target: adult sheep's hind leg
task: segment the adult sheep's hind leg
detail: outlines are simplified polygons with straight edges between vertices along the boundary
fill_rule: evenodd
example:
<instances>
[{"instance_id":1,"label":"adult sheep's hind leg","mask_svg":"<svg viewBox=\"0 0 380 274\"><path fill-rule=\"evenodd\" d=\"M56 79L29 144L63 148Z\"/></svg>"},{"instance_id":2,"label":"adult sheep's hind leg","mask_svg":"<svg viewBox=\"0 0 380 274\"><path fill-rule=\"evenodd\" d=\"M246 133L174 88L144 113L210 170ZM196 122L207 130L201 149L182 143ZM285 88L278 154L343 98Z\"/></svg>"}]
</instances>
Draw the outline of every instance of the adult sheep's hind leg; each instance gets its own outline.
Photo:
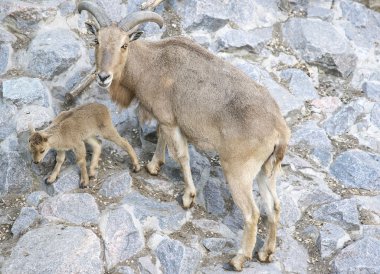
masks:
<instances>
[{"instance_id":1,"label":"adult sheep's hind leg","mask_svg":"<svg viewBox=\"0 0 380 274\"><path fill-rule=\"evenodd\" d=\"M254 200L252 184L254 178L260 169L261 165L254 160L244 161L238 161L237 158L229 158L233 160L221 161L221 162L234 202L240 209L243 215L244 221L244 226L243 237L241 243L241 247L238 252L238 254L230 261L230 265L237 271L241 271L245 261L251 259L254 247L256 243L257 225L260 214L259 210Z\"/></svg>"},{"instance_id":2,"label":"adult sheep's hind leg","mask_svg":"<svg viewBox=\"0 0 380 274\"><path fill-rule=\"evenodd\" d=\"M160 126L160 133L168 145L169 151L175 159L180 164L184 178L185 188L184 194L182 199L183 201L183 207L187 208L191 207L195 199L196 194L196 190L193 181L190 168L189 157L188 144L186 138L182 134L179 128L177 127Z\"/></svg>"},{"instance_id":3,"label":"adult sheep's hind leg","mask_svg":"<svg viewBox=\"0 0 380 274\"><path fill-rule=\"evenodd\" d=\"M263 246L258 253L258 257L260 261L265 262L271 262L276 245L276 241L277 227L279 221L280 215L280 203L276 191L276 171L268 176L263 168L257 177L258 186L259 186L260 195L263 199L265 209L267 214L268 220L268 234L265 242Z\"/></svg>"}]
</instances>

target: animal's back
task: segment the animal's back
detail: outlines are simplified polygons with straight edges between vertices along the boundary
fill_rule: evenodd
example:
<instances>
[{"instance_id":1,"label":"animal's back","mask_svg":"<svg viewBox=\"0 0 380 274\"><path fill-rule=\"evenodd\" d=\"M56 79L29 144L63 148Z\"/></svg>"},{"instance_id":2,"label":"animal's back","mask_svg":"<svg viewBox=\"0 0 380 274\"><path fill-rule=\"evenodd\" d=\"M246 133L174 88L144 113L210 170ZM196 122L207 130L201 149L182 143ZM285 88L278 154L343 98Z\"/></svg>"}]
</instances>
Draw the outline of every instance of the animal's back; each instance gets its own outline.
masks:
<instances>
[{"instance_id":1,"label":"animal's back","mask_svg":"<svg viewBox=\"0 0 380 274\"><path fill-rule=\"evenodd\" d=\"M61 113L57 116L52 125L58 128L63 136L68 139L74 139L81 138L82 140L87 138L91 136L99 134L100 129L105 126L105 123L111 120L109 112L106 106L98 103L88 103L90 104L85 104L67 111Z\"/></svg>"},{"instance_id":2,"label":"animal's back","mask_svg":"<svg viewBox=\"0 0 380 274\"><path fill-rule=\"evenodd\" d=\"M220 143L225 139L242 139L248 142L252 138L263 140L273 134L275 130L288 131L287 127L278 106L266 88L259 85L244 73L227 62L215 56L190 40L185 38L171 38L161 43L162 48L167 46L168 50L163 50L162 58L168 58L175 61L170 63L169 69L166 65L166 71L162 72L167 77L173 78L173 84L170 90L171 94L170 98L176 121L186 136L194 142L207 143Z\"/></svg>"}]
</instances>

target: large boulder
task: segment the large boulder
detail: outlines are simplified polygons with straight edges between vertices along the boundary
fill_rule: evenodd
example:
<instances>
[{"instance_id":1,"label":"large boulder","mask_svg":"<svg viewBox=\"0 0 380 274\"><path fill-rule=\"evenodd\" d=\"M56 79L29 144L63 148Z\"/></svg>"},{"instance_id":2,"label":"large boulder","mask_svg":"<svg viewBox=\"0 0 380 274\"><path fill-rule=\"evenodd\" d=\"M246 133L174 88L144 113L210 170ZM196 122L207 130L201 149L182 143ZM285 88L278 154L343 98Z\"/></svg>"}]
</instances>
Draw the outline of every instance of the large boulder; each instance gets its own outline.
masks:
<instances>
[{"instance_id":1,"label":"large boulder","mask_svg":"<svg viewBox=\"0 0 380 274\"><path fill-rule=\"evenodd\" d=\"M234 24L245 30L263 27L268 27L272 26L276 23L286 20L287 16L278 9L277 4L278 0L245 0L241 1L237 4L235 1L211 0L191 0L187 1L170 1L170 4L182 19L183 28L187 31L191 31L201 29L212 32L217 30L229 23Z\"/></svg>"},{"instance_id":2,"label":"large boulder","mask_svg":"<svg viewBox=\"0 0 380 274\"><path fill-rule=\"evenodd\" d=\"M5 100L19 107L32 104L45 107L49 107L49 91L39 78L21 77L7 80L3 81L3 96Z\"/></svg>"},{"instance_id":3,"label":"large boulder","mask_svg":"<svg viewBox=\"0 0 380 274\"><path fill-rule=\"evenodd\" d=\"M380 273L380 266L379 262L380 254L380 240L375 238L370 237L366 237L361 239L342 250L340 254L336 256L333 262L333 266L334 272L339 274L344 273Z\"/></svg>"},{"instance_id":4,"label":"large boulder","mask_svg":"<svg viewBox=\"0 0 380 274\"><path fill-rule=\"evenodd\" d=\"M357 188L378 191L380 190L380 155L376 154L368 153L360 150L354 149L355 150L350 150L343 153L338 156L333 163L330 168L331 173L346 187Z\"/></svg>"},{"instance_id":5,"label":"large boulder","mask_svg":"<svg viewBox=\"0 0 380 274\"><path fill-rule=\"evenodd\" d=\"M316 122L312 121L308 121L293 129L293 131L290 142L289 141L290 146L294 146L306 153L307 157L309 158L319 165L324 167L328 167L332 160L332 147L331 142L327 136L324 130L318 126Z\"/></svg>"},{"instance_id":6,"label":"large boulder","mask_svg":"<svg viewBox=\"0 0 380 274\"><path fill-rule=\"evenodd\" d=\"M317 65L328 71L334 72L346 78L351 75L356 65L357 59L346 37L341 34L329 23L316 19L292 18L284 24L283 31L283 36L286 43L293 49L298 52L303 59L310 64Z\"/></svg>"},{"instance_id":7,"label":"large boulder","mask_svg":"<svg viewBox=\"0 0 380 274\"><path fill-rule=\"evenodd\" d=\"M36 36L32 42L28 50L28 54L27 67L31 74L34 76L50 80L55 76L60 74L65 71L77 61L82 56L81 46L75 34L69 30L63 29L54 29L42 33Z\"/></svg>"},{"instance_id":8,"label":"large boulder","mask_svg":"<svg viewBox=\"0 0 380 274\"><path fill-rule=\"evenodd\" d=\"M328 224L324 224L320 231L320 233L317 241L317 245L321 254L322 258L324 258L328 257L338 250L342 248L347 242L351 240L350 237L340 226L332 224L326 223Z\"/></svg>"},{"instance_id":9,"label":"large boulder","mask_svg":"<svg viewBox=\"0 0 380 274\"><path fill-rule=\"evenodd\" d=\"M14 106L8 104L0 103L0 114L1 112L0 119L0 141L4 140L6 137L15 132L16 128L15 120L14 118L18 109Z\"/></svg>"},{"instance_id":10,"label":"large boulder","mask_svg":"<svg viewBox=\"0 0 380 274\"><path fill-rule=\"evenodd\" d=\"M44 273L48 274L59 273L86 273L90 274L103 273L103 264L101 258L101 248L100 241L96 235L90 230L79 227L68 227L61 225L49 225L32 230L25 234L17 243L13 249L11 255L2 268L2 273L6 274L19 273L26 273L35 274Z\"/></svg>"},{"instance_id":11,"label":"large boulder","mask_svg":"<svg viewBox=\"0 0 380 274\"><path fill-rule=\"evenodd\" d=\"M120 262L124 261L135 255L138 252L144 247L144 238L142 229L140 224L134 217L130 209L125 205L117 208L104 211L99 222L99 228L105 244L105 254L107 265L107 269L110 269Z\"/></svg>"},{"instance_id":12,"label":"large boulder","mask_svg":"<svg viewBox=\"0 0 380 274\"><path fill-rule=\"evenodd\" d=\"M72 194L63 194L52 197L45 200L40 206L40 211L41 215L49 220L54 221L62 221L69 222L75 224L92 224L97 223L99 215L99 211L95 200L92 195L85 193L74 193Z\"/></svg>"}]
</instances>

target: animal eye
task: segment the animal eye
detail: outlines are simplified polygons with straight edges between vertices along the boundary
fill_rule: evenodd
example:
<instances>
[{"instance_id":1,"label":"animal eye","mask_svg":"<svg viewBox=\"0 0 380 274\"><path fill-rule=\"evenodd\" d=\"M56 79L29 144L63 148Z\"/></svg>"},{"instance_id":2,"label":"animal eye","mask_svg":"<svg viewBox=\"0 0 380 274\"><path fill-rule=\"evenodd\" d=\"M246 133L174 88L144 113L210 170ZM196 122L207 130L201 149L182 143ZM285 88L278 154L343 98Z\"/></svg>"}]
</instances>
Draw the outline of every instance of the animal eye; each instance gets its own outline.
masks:
<instances>
[{"instance_id":1,"label":"animal eye","mask_svg":"<svg viewBox=\"0 0 380 274\"><path fill-rule=\"evenodd\" d=\"M96 45L99 45L99 43L98 39L95 38L93 42L95 46Z\"/></svg>"},{"instance_id":2,"label":"animal eye","mask_svg":"<svg viewBox=\"0 0 380 274\"><path fill-rule=\"evenodd\" d=\"M46 150L41 150L40 153L44 153L45 151Z\"/></svg>"},{"instance_id":3,"label":"animal eye","mask_svg":"<svg viewBox=\"0 0 380 274\"><path fill-rule=\"evenodd\" d=\"M126 49L128 45L126 44L125 44L120 48L125 49Z\"/></svg>"}]
</instances>

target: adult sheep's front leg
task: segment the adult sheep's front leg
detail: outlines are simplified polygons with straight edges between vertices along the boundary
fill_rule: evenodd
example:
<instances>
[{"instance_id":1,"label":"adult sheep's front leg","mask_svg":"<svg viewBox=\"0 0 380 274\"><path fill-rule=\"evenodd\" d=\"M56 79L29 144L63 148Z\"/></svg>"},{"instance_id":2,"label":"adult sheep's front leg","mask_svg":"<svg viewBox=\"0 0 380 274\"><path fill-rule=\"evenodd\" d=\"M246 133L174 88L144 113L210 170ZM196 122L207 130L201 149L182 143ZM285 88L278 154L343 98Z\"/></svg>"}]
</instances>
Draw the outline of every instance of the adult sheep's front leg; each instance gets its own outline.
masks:
<instances>
[{"instance_id":1,"label":"adult sheep's front leg","mask_svg":"<svg viewBox=\"0 0 380 274\"><path fill-rule=\"evenodd\" d=\"M46 180L47 185L48 184L52 184L57 178L60 172L61 167L65 159L65 151L57 151L56 161L56 165L55 165L54 169L51 174Z\"/></svg>"},{"instance_id":2,"label":"adult sheep's front leg","mask_svg":"<svg viewBox=\"0 0 380 274\"><path fill-rule=\"evenodd\" d=\"M80 188L85 188L89 186L89 179L86 166L86 150L84 142L79 143L74 149L74 151L76 155L77 160L77 164L79 165L81 171Z\"/></svg>"},{"instance_id":3,"label":"adult sheep's front leg","mask_svg":"<svg viewBox=\"0 0 380 274\"><path fill-rule=\"evenodd\" d=\"M188 208L192 206L194 201L195 201L196 191L192 178L189 160L188 144L186 138L182 134L179 128L177 127L160 126L160 134L167 144L170 152L175 159L180 164L184 179L185 187L184 195L182 199L184 208Z\"/></svg>"}]
</instances>

